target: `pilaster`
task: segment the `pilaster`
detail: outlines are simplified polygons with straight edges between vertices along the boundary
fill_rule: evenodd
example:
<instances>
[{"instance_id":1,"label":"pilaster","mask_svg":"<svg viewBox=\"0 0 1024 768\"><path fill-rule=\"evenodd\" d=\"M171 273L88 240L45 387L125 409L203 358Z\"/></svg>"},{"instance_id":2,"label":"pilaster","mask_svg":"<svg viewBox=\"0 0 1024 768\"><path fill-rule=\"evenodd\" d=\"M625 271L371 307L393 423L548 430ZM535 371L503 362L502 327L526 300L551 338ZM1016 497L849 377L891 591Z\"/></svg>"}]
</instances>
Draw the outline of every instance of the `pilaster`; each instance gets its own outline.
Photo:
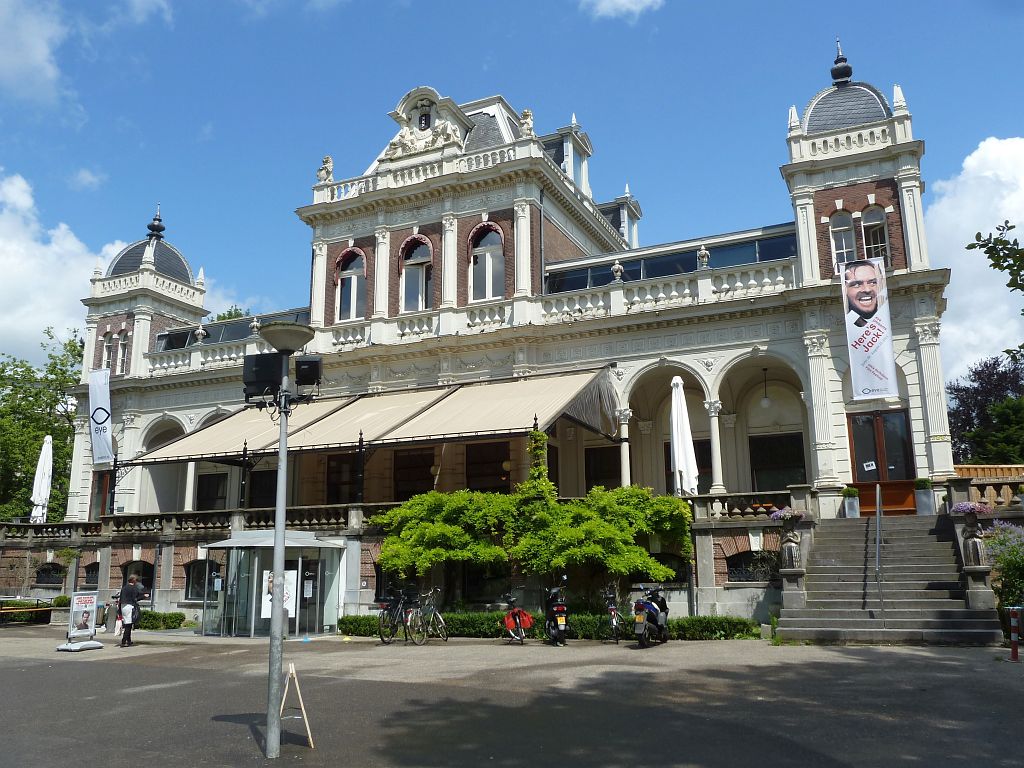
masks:
<instances>
[{"instance_id":1,"label":"pilaster","mask_svg":"<svg viewBox=\"0 0 1024 768\"><path fill-rule=\"evenodd\" d=\"M939 344L940 322L937 318L926 318L915 321L914 329L917 340L917 359L920 375L921 396L923 400L929 461L928 473L933 479L941 480L955 475L951 445L951 441Z\"/></svg>"},{"instance_id":2,"label":"pilaster","mask_svg":"<svg viewBox=\"0 0 1024 768\"><path fill-rule=\"evenodd\" d=\"M805 394L805 402L811 418L813 448L812 453L815 462L813 483L816 488L835 488L843 485L836 472L836 448L832 432L831 419L831 404L828 383L829 349L828 339L825 333L817 331L809 331L804 334L803 339L807 352L811 386L810 392Z\"/></svg>"},{"instance_id":3,"label":"pilaster","mask_svg":"<svg viewBox=\"0 0 1024 768\"><path fill-rule=\"evenodd\" d=\"M316 328L324 327L325 323L324 315L326 304L326 277L327 273L326 254L326 243L320 238L314 240L312 245L313 259L311 282L310 305L310 326Z\"/></svg>"},{"instance_id":4,"label":"pilaster","mask_svg":"<svg viewBox=\"0 0 1024 768\"><path fill-rule=\"evenodd\" d=\"M515 241L515 297L528 296L532 293L531 251L530 236L531 206L527 200L516 200L514 204L515 224L514 223Z\"/></svg>"}]
</instances>

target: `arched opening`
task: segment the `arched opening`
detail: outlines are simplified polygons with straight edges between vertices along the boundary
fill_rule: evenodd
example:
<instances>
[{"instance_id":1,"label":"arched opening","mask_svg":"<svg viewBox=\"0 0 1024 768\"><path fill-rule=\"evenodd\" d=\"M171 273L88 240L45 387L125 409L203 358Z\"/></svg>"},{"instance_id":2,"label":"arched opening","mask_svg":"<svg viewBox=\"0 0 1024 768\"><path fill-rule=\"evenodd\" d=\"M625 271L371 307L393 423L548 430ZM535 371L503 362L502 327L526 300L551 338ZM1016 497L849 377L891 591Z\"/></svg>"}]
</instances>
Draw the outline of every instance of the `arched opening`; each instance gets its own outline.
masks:
<instances>
[{"instance_id":1,"label":"arched opening","mask_svg":"<svg viewBox=\"0 0 1024 768\"><path fill-rule=\"evenodd\" d=\"M494 229L483 229L474 235L471 245L469 264L469 292L472 301L501 298L505 296L505 261L501 234Z\"/></svg>"},{"instance_id":2,"label":"arched opening","mask_svg":"<svg viewBox=\"0 0 1024 768\"><path fill-rule=\"evenodd\" d=\"M362 252L354 249L343 252L338 261L336 279L337 286L336 305L337 309L336 318L338 322L342 322L365 318L366 312L366 283L365 272L366 262Z\"/></svg>"},{"instance_id":3,"label":"arched opening","mask_svg":"<svg viewBox=\"0 0 1024 768\"><path fill-rule=\"evenodd\" d=\"M153 573L154 569L152 564L145 561L138 560L126 563L122 567L122 586L128 583L128 577L135 575L140 586L145 592L151 592L153 583Z\"/></svg>"},{"instance_id":4,"label":"arched opening","mask_svg":"<svg viewBox=\"0 0 1024 768\"><path fill-rule=\"evenodd\" d=\"M429 245L422 240L412 239L403 247L401 286L401 308L403 312L411 312L429 309L431 305L432 253Z\"/></svg>"},{"instance_id":5,"label":"arched opening","mask_svg":"<svg viewBox=\"0 0 1024 768\"><path fill-rule=\"evenodd\" d=\"M139 511L145 513L163 513L183 510L186 471L187 465L183 463L172 463L149 467L145 476L149 479L144 485ZM152 428L144 444L144 452L152 451L183 435L185 431L177 421L165 421Z\"/></svg>"},{"instance_id":6,"label":"arched opening","mask_svg":"<svg viewBox=\"0 0 1024 768\"><path fill-rule=\"evenodd\" d=\"M66 569L61 565L57 563L45 563L36 570L35 577L35 583L37 586L50 587L59 587L63 586L66 575Z\"/></svg>"}]
</instances>

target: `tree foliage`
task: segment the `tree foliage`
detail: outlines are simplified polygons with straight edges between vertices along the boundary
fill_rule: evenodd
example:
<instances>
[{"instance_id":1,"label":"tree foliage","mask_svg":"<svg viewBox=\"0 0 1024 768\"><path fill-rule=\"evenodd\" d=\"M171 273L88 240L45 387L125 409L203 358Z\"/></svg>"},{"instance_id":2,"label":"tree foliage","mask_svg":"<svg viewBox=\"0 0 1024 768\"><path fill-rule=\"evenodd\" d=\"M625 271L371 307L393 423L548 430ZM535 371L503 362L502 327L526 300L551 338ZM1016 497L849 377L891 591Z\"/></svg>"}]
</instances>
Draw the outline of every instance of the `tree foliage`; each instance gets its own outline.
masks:
<instances>
[{"instance_id":1,"label":"tree foliage","mask_svg":"<svg viewBox=\"0 0 1024 768\"><path fill-rule=\"evenodd\" d=\"M5 353L0 353L0 521L29 516L32 508L31 496L36 466L45 436L49 434L53 439L53 458L52 483L48 512L49 521L62 521L66 509L74 435L75 404L65 391L79 382L82 352L74 338L78 332L70 332L68 341L59 340L51 327L44 331L46 339L41 345L46 352L46 363L37 369L28 362Z\"/></svg>"},{"instance_id":2,"label":"tree foliage","mask_svg":"<svg viewBox=\"0 0 1024 768\"><path fill-rule=\"evenodd\" d=\"M584 573L592 582L637 574L659 581L672 578L675 571L658 562L637 539L657 535L684 558L690 554L689 528L691 516L688 504L674 497L654 497L649 489L634 486L609 490L595 488L583 499L558 501L556 488L546 474L546 434L534 431L529 438L531 465L528 478L511 495L462 491L452 493L428 492L374 518L371 522L381 525L386 533L378 562L384 569L405 576L425 576L434 565L459 562L481 565L509 564L522 574L551 575L570 569Z\"/></svg>"},{"instance_id":3,"label":"tree foliage","mask_svg":"<svg viewBox=\"0 0 1024 768\"><path fill-rule=\"evenodd\" d=\"M252 314L250 309L243 309L236 304L232 304L227 310L219 313L214 317L213 322L217 322L221 321L246 317Z\"/></svg>"},{"instance_id":4,"label":"tree foliage","mask_svg":"<svg viewBox=\"0 0 1024 768\"><path fill-rule=\"evenodd\" d=\"M1021 248L1017 238L1009 239L1009 233L1016 227L1007 220L1002 224L996 226L996 234L989 233L985 238L980 232L976 233L975 242L969 244L965 247L970 250L977 249L982 251L988 258L993 268L1008 275L1007 286L1011 291L1024 292L1024 248ZM1024 360L1024 342L1016 348L1005 350L1005 353L1017 362Z\"/></svg>"},{"instance_id":5,"label":"tree foliage","mask_svg":"<svg viewBox=\"0 0 1024 768\"><path fill-rule=\"evenodd\" d=\"M967 434L974 449L976 462L987 464L1024 464L1024 399L1017 397L1008 397L1004 401L992 405L988 412L991 422L990 426L973 430Z\"/></svg>"},{"instance_id":6,"label":"tree foliage","mask_svg":"<svg viewBox=\"0 0 1024 768\"><path fill-rule=\"evenodd\" d=\"M1024 398L1024 361L994 356L980 361L971 366L967 375L948 384L946 389L949 400L949 418L954 460L958 463L991 463L989 448L982 445L987 435L996 425L991 409L1009 398Z\"/></svg>"}]
</instances>

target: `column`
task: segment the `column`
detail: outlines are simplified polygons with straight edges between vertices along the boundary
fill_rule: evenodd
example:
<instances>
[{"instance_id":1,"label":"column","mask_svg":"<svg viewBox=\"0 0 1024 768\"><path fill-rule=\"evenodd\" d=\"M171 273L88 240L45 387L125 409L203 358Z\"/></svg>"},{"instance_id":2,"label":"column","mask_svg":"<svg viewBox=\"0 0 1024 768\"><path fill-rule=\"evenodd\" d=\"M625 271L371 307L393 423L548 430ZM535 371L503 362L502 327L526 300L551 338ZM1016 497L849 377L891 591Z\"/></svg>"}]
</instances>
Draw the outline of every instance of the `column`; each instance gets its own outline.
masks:
<instances>
[{"instance_id":1,"label":"column","mask_svg":"<svg viewBox=\"0 0 1024 768\"><path fill-rule=\"evenodd\" d=\"M902 214L907 250L907 265L910 270L923 269L928 267L929 261L927 243L924 233L924 225L921 201L920 181L916 172L912 177L900 179L901 202Z\"/></svg>"},{"instance_id":2,"label":"column","mask_svg":"<svg viewBox=\"0 0 1024 768\"><path fill-rule=\"evenodd\" d=\"M815 222L814 217L813 192L801 192L793 195L793 202L797 224L796 230L801 278L800 283L814 283L820 281L820 267L818 261L818 254Z\"/></svg>"},{"instance_id":3,"label":"column","mask_svg":"<svg viewBox=\"0 0 1024 768\"><path fill-rule=\"evenodd\" d=\"M186 466L186 475L182 510L188 512L194 511L195 507L195 490L197 474L197 466L196 462L188 462Z\"/></svg>"},{"instance_id":4,"label":"column","mask_svg":"<svg viewBox=\"0 0 1024 768\"><path fill-rule=\"evenodd\" d=\"M805 402L809 410L814 461L814 478L813 485L817 488L831 488L843 486L835 470L835 444L833 440L831 424L831 405L828 382L829 348L827 335L820 332L806 332L803 338L807 353L811 385L809 395L805 392Z\"/></svg>"},{"instance_id":5,"label":"column","mask_svg":"<svg viewBox=\"0 0 1024 768\"><path fill-rule=\"evenodd\" d=\"M324 327L325 321L326 277L327 273L326 258L326 243L321 239L315 239L312 244L313 256L311 283L310 326L315 328Z\"/></svg>"},{"instance_id":6,"label":"column","mask_svg":"<svg viewBox=\"0 0 1024 768\"><path fill-rule=\"evenodd\" d=\"M149 352L152 311L139 309L135 310L135 318L133 323L131 341L130 364L129 374L136 377L148 375L147 366L144 355ZM112 374L117 366L116 361L111 362Z\"/></svg>"},{"instance_id":7,"label":"column","mask_svg":"<svg viewBox=\"0 0 1024 768\"><path fill-rule=\"evenodd\" d=\"M629 421L632 416L632 411L628 408L618 410L616 413L618 420L620 443L620 486L625 487L631 486L631 468L629 434Z\"/></svg>"},{"instance_id":8,"label":"column","mask_svg":"<svg viewBox=\"0 0 1024 768\"><path fill-rule=\"evenodd\" d=\"M447 213L442 216L443 231L442 252L442 285L441 308L454 307L457 302L457 277L458 273L457 254L457 220L454 214Z\"/></svg>"},{"instance_id":9,"label":"column","mask_svg":"<svg viewBox=\"0 0 1024 768\"><path fill-rule=\"evenodd\" d=\"M713 495L727 492L723 480L719 415L722 407L721 400L708 400L703 403L709 414L712 469L712 483L710 491Z\"/></svg>"},{"instance_id":10,"label":"column","mask_svg":"<svg viewBox=\"0 0 1024 768\"><path fill-rule=\"evenodd\" d=\"M97 339L97 324L93 321L89 321L86 326L85 345L83 352L82 366L80 383L87 383L90 371L92 370L96 347Z\"/></svg>"},{"instance_id":11,"label":"column","mask_svg":"<svg viewBox=\"0 0 1024 768\"><path fill-rule=\"evenodd\" d=\"M514 203L515 221L514 227L515 251L515 296L529 296L531 292L532 276L531 272L530 213L530 203L525 200L519 200Z\"/></svg>"},{"instance_id":12,"label":"column","mask_svg":"<svg viewBox=\"0 0 1024 768\"><path fill-rule=\"evenodd\" d=\"M921 393L924 404L925 421L929 459L929 473L932 478L939 479L955 476L944 384L940 354L940 323L937 317L916 321L914 327L918 342L917 355Z\"/></svg>"},{"instance_id":13,"label":"column","mask_svg":"<svg viewBox=\"0 0 1024 768\"><path fill-rule=\"evenodd\" d=\"M385 228L381 227L375 230L376 244L374 258L375 267L374 280L374 305L372 317L377 318L386 318L388 311L389 276L390 232Z\"/></svg>"}]
</instances>

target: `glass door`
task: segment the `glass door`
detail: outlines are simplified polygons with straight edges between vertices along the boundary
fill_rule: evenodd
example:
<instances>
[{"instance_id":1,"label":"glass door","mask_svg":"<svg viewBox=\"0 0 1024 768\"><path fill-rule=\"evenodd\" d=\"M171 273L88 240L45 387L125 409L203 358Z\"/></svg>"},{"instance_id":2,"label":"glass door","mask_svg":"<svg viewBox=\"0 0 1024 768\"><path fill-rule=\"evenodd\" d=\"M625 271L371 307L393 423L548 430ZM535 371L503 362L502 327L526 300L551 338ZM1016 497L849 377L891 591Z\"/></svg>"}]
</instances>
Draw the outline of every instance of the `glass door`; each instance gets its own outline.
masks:
<instances>
[{"instance_id":1,"label":"glass door","mask_svg":"<svg viewBox=\"0 0 1024 768\"><path fill-rule=\"evenodd\" d=\"M913 479L914 467L912 446L907 411L893 411L853 414L849 416L851 448L854 482L859 483L882 481L901 481Z\"/></svg>"}]
</instances>

